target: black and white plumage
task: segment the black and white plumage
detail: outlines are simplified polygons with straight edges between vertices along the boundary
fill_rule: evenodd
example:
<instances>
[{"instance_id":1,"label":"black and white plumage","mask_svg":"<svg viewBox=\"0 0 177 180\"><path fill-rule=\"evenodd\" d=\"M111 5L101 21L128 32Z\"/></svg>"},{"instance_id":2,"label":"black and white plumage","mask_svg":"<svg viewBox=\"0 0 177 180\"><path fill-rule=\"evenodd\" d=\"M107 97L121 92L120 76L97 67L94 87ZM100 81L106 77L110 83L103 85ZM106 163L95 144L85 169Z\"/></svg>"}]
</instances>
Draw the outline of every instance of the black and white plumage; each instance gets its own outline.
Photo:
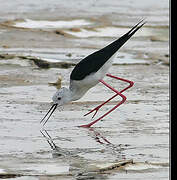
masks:
<instances>
[{"instance_id":1,"label":"black and white plumage","mask_svg":"<svg viewBox=\"0 0 177 180\"><path fill-rule=\"evenodd\" d=\"M139 26L138 26L141 22L138 23L138 24L134 26L131 30L118 39L102 49L91 54L82 60L76 65L71 74L70 79L73 80L83 80L84 78L92 73L97 72L112 56L118 51L120 47L122 47L125 42L139 29L144 25L144 23Z\"/></svg>"},{"instance_id":2,"label":"black and white plumage","mask_svg":"<svg viewBox=\"0 0 177 180\"><path fill-rule=\"evenodd\" d=\"M53 105L45 116L41 121L42 123L49 113L50 113L49 117L47 119L44 123L45 124L48 120L57 107L58 106L68 103L68 102L77 100L81 98L87 91L98 83L103 79L108 71L108 69L112 66L113 60L116 55L118 51L131 36L146 23L142 21L141 21L137 24L129 31L121 37L115 41L100 50L93 53L86 57L77 64L71 73L70 78L70 84L69 89L68 89L64 87L58 90L54 95L52 99L54 104Z\"/></svg>"}]
</instances>

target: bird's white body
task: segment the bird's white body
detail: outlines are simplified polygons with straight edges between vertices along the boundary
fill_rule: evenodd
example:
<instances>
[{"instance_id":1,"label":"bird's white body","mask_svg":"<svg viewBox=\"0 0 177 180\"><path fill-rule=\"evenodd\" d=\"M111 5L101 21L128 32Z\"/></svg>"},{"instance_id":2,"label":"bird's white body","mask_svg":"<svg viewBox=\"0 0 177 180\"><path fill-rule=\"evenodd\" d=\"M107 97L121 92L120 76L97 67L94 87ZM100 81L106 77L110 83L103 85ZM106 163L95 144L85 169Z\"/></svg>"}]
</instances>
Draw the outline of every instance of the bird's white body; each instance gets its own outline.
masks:
<instances>
[{"instance_id":1,"label":"bird's white body","mask_svg":"<svg viewBox=\"0 0 177 180\"><path fill-rule=\"evenodd\" d=\"M70 85L69 89L71 92L71 101L74 101L80 99L89 89L93 87L97 84L98 84L100 79L101 81L105 76L111 66L112 66L113 60L116 55L116 52L100 69L96 72L89 75L82 80L79 81L75 80L70 80Z\"/></svg>"}]
</instances>

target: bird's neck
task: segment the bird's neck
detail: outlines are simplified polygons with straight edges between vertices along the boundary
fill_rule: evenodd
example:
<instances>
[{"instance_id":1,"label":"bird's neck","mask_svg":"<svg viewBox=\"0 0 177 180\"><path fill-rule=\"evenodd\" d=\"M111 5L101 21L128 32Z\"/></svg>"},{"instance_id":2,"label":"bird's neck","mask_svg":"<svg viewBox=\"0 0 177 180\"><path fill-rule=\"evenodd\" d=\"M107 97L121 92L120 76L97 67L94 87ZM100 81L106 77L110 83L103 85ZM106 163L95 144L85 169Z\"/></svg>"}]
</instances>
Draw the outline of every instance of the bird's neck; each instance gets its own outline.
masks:
<instances>
[{"instance_id":1,"label":"bird's neck","mask_svg":"<svg viewBox=\"0 0 177 180\"><path fill-rule=\"evenodd\" d=\"M69 88L71 101L75 101L81 98L86 92L87 91L83 91L82 89L74 89L76 88L72 89L74 88Z\"/></svg>"}]
</instances>

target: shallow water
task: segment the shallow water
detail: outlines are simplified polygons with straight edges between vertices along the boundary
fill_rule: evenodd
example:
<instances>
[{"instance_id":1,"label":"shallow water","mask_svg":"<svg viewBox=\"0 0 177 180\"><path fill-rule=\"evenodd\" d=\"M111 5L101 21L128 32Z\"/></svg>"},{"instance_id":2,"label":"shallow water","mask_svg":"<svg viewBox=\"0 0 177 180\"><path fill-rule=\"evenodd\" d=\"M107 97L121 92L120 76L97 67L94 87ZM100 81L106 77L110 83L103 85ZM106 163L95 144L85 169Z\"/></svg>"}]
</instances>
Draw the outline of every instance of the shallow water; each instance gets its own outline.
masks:
<instances>
[{"instance_id":1,"label":"shallow water","mask_svg":"<svg viewBox=\"0 0 177 180\"><path fill-rule=\"evenodd\" d=\"M88 25L91 23L84 20L80 19L80 20L62 21L44 21L40 20L36 21L30 19L26 19L24 22L19 22L15 23L14 27L30 28L70 28L81 26Z\"/></svg>"},{"instance_id":2,"label":"shallow water","mask_svg":"<svg viewBox=\"0 0 177 180\"><path fill-rule=\"evenodd\" d=\"M40 119L44 116L50 106L50 98L56 88L42 85L24 86L14 86L1 88L1 129L0 133L1 139L1 147L0 154L2 171L20 173L24 175L68 175L70 174L75 176L79 173L91 172L99 167L122 160L127 160L131 159L135 162L140 162L140 164L133 164L122 168L121 172L114 170L108 178L130 178L130 174L136 177L143 177L147 174L154 176L158 179L164 178L168 178L169 149L168 151L169 138L168 101L168 86L167 82L168 76L167 72L160 75L162 76L157 86L155 78L151 77L153 80L146 88L148 97L142 88L143 84L140 76L136 77L136 86L126 93L128 99L127 103L102 121L97 124L91 129L78 128L77 126L90 121L90 117L82 117L90 108L100 104L100 99L104 100L109 93L109 91L100 85L94 88L83 98L78 103L74 103L67 105L60 111L56 111L44 128L39 123ZM154 74L165 70L166 66L156 65L159 70L152 68L155 66L138 65L141 70L145 66L146 70ZM59 149L52 149L39 130L43 132L47 131L53 141ZM101 115L116 103L116 100L111 104L104 107L100 112ZM119 73L128 72L123 66L119 68ZM112 70L115 74L118 68L114 66ZM48 74L55 73L55 71L49 70ZM42 77L44 73L36 72ZM146 73L143 78L150 76ZM127 65L127 69L132 68ZM156 98L154 98L154 93L156 93ZM97 177L97 173L93 176ZM100 97L100 90L102 93Z\"/></svg>"},{"instance_id":3,"label":"shallow water","mask_svg":"<svg viewBox=\"0 0 177 180\"><path fill-rule=\"evenodd\" d=\"M11 58L0 58L0 110L0 177L19 180L60 179L169 179L169 75L168 14L169 4L166 0L152 1L129 0L125 1L96 1L92 0L84 1L42 1L38 0L26 2L20 0L12 1L6 0L0 8L0 38L1 44L0 48L1 54L12 54ZM78 125L89 123L92 116L82 116L114 94L100 84L93 88L82 98L78 102L73 102L57 110L44 128L39 122L50 107L51 98L56 89L48 84L57 80L59 75L62 76L62 85L69 86L69 75L73 68L40 68L26 57L30 56L39 58L49 63L66 62L75 64L87 55L105 46L126 32L142 18L146 18L147 23L142 30L133 37L121 49L110 70L112 74L134 81L135 85L124 93L127 97L126 103L121 106L90 129L79 128ZM105 113L122 99L117 98L99 110L96 118ZM105 80L116 88L123 89L127 84L106 77ZM26 20L35 26L25 24ZM122 162L126 162L118 166Z\"/></svg>"}]
</instances>

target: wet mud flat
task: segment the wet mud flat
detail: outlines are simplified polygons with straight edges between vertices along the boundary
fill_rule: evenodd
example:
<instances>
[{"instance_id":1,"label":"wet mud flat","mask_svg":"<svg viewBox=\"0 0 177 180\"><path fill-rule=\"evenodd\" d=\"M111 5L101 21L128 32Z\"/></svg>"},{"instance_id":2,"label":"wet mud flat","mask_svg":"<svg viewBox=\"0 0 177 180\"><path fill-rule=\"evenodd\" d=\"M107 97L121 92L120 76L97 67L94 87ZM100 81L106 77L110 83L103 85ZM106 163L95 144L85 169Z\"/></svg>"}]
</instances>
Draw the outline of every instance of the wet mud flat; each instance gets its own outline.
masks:
<instances>
[{"instance_id":1,"label":"wet mud flat","mask_svg":"<svg viewBox=\"0 0 177 180\"><path fill-rule=\"evenodd\" d=\"M148 180L155 176L158 179L168 179L168 169L169 163L168 159L169 127L168 102L168 66L161 64L153 64L149 65L145 64L127 65L115 65L111 68L111 72L135 81L135 86L130 90L126 92L127 99L126 103L103 120L97 123L93 128L87 129L76 126L90 122L91 118L82 116L112 95L110 91L99 84L88 92L80 101L73 102L57 110L45 127L42 127L39 122L50 107L51 98L57 87L48 84L57 80L59 74L68 75L73 68L62 69L58 68L41 69L34 64L29 66L21 67L17 64L8 65L3 62L1 65L1 95L1 150L0 154L1 162L1 177L9 177L19 179L57 179L72 179L70 178L82 179L93 178L98 179L103 178L107 179L128 178L147 177ZM101 109L98 116L106 112L121 99L117 98L106 106ZM112 85L121 89L126 85L110 79L105 79ZM67 76L62 80L62 84L68 86ZM21 58L16 60L20 62ZM8 76L4 75L8 72Z\"/></svg>"},{"instance_id":2,"label":"wet mud flat","mask_svg":"<svg viewBox=\"0 0 177 180\"><path fill-rule=\"evenodd\" d=\"M96 3L90 1L73 3L58 3L54 0L50 5L46 1L42 5L39 0L24 4L16 0L12 4L15 8L5 3L0 12L1 17L0 22L0 119L0 179L28 180L83 179L169 179L169 67L168 32L168 8L162 0L160 4L149 1L145 5L136 0L134 4L124 1L118 6L115 1ZM83 116L90 110L94 108L112 96L112 92L100 84L90 90L83 98L78 101L70 103L58 109L44 127L39 123L51 105L51 98L58 87L69 85L69 76L76 63L89 54L105 46L126 32L139 21L141 17L147 17L148 22L141 31L136 34L126 45L121 48L109 72L114 75L134 81L135 85L124 93L128 100L108 116L91 128L79 128L78 125L86 124L92 120L92 116ZM95 119L106 112L122 99L118 97L100 109ZM105 81L121 91L127 84L106 77ZM137 4L136 14L129 10ZM90 7L80 11L84 7Z\"/></svg>"},{"instance_id":3,"label":"wet mud flat","mask_svg":"<svg viewBox=\"0 0 177 180\"><path fill-rule=\"evenodd\" d=\"M62 85L68 86L68 75L73 68L40 68L29 60L17 59L18 64L8 64L15 59L11 59L6 63L1 64L1 105L1 150L0 154L1 162L1 177L9 177L19 179L72 179L70 178L82 179L93 178L98 179L103 178L107 179L128 178L147 177L148 180L155 176L158 179L168 179L169 153L168 145L169 143L168 84L168 66L161 64L147 64L115 65L111 68L111 72L135 81L135 86L130 90L126 92L127 100L125 104L98 123L92 128L88 129L76 127L79 125L85 124L91 121L91 117L82 116L112 95L113 94L99 83L96 87L92 89L79 101L71 103L57 110L45 127L42 127L39 122L50 107L51 97L57 88L47 83L55 82L61 73L62 76ZM101 109L98 116L106 112L121 99L117 98ZM114 87L123 88L126 84L106 78L107 82L111 83ZM30 61L30 66L23 66L19 65L21 61ZM5 75L8 70L8 76Z\"/></svg>"}]
</instances>

